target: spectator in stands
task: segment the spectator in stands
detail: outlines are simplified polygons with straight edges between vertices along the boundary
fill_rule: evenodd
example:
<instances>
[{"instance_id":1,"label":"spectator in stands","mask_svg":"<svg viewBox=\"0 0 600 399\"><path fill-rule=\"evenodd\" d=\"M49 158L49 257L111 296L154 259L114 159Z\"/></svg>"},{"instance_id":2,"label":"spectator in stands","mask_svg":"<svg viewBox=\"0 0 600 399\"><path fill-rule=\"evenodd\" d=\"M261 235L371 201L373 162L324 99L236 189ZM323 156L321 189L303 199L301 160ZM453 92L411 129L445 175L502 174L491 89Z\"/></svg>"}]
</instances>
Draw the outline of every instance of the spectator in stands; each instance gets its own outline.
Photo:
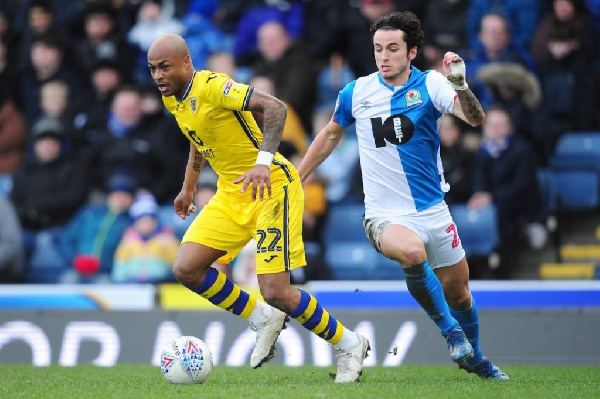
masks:
<instances>
[{"instance_id":1,"label":"spectator in stands","mask_svg":"<svg viewBox=\"0 0 600 399\"><path fill-rule=\"evenodd\" d=\"M469 2L468 0L433 0L428 2L426 14L423 27L424 31L425 43L423 50L423 55L425 64L432 69L443 58L443 54L448 51L460 51L468 48L466 32L466 25Z\"/></svg>"},{"instance_id":2,"label":"spectator in stands","mask_svg":"<svg viewBox=\"0 0 600 399\"><path fill-rule=\"evenodd\" d=\"M43 119L33 126L34 153L32 159L28 160L14 173L14 185L11 196L17 210L23 228L31 230L38 230L50 227L64 225L85 202L88 192L88 181L86 173L85 161L78 158L77 154L64 154L62 149L64 137L64 129L60 122L50 119Z\"/></svg>"},{"instance_id":3,"label":"spectator in stands","mask_svg":"<svg viewBox=\"0 0 600 399\"><path fill-rule=\"evenodd\" d=\"M259 30L266 22L278 22L283 28L290 40L296 40L300 39L304 25L304 6L302 1L296 0L253 0L249 2L240 2L240 17L236 24L237 25L234 38L233 53L236 61L236 65L245 67L254 65L260 57Z\"/></svg>"},{"instance_id":4,"label":"spectator in stands","mask_svg":"<svg viewBox=\"0 0 600 399\"><path fill-rule=\"evenodd\" d=\"M106 185L110 176L119 171L128 171L133 174L140 187L149 190L161 204L172 199L172 177L170 171L172 170L170 152L161 146L163 142L162 136L169 132L156 130L157 127L153 126L144 120L141 105L142 100L140 91L134 86L123 86L117 89L111 104L111 110L103 127L95 133L93 145L93 159L96 166L95 173L92 177L96 189L102 190ZM171 134L180 134L175 131Z\"/></svg>"},{"instance_id":5,"label":"spectator in stands","mask_svg":"<svg viewBox=\"0 0 600 399\"><path fill-rule=\"evenodd\" d=\"M467 37L471 48L476 47L481 24L486 15L490 13L496 13L503 16L506 19L507 29L511 34L514 44L523 48L529 48L532 39L538 26L540 19L542 10L542 6L540 0L471 0L469 4L469 11L467 25Z\"/></svg>"},{"instance_id":6,"label":"spectator in stands","mask_svg":"<svg viewBox=\"0 0 600 399\"><path fill-rule=\"evenodd\" d=\"M515 254L519 247L519 239L526 225L537 221L538 210L540 206L540 198L537 184L536 173L538 166L536 153L527 141L514 133L514 128L508 112L504 108L493 106L486 111L486 116L483 126L483 137L480 149L476 156L473 175L473 194L468 202L468 206L475 209L493 204L497 209L500 242L499 246L500 264L493 272L494 277L501 279L511 278L512 268L516 259Z\"/></svg>"},{"instance_id":7,"label":"spectator in stands","mask_svg":"<svg viewBox=\"0 0 600 399\"><path fill-rule=\"evenodd\" d=\"M61 235L60 244L61 251L67 263L71 267L61 276L61 283L104 283L109 282L116 250L122 238L124 231L132 224L128 213L137 189L137 184L132 176L126 173L117 173L111 176L108 183L106 201L101 204L90 204L82 208L70 221Z\"/></svg>"},{"instance_id":8,"label":"spectator in stands","mask_svg":"<svg viewBox=\"0 0 600 399\"><path fill-rule=\"evenodd\" d=\"M74 49L76 60L85 74L85 76L90 76L95 68L99 60L104 59L111 59L116 63L121 71L130 71L132 64L128 45L119 31L115 11L109 2L98 1L100 2L88 2L84 7L84 36L75 40Z\"/></svg>"},{"instance_id":9,"label":"spectator in stands","mask_svg":"<svg viewBox=\"0 0 600 399\"><path fill-rule=\"evenodd\" d=\"M174 16L175 9L174 4L174 0L142 0L137 14L137 18L135 23L129 31L127 39L134 49L134 65L133 76L135 81L141 85L151 84L152 81L148 72L147 64L146 53L150 45L156 38L165 33L174 33L181 34L183 31L183 25Z\"/></svg>"},{"instance_id":10,"label":"spectator in stands","mask_svg":"<svg viewBox=\"0 0 600 399\"><path fill-rule=\"evenodd\" d=\"M0 3L0 41L5 43L8 48L8 52L9 54L8 59L15 60L19 60L19 52L21 45L21 36L14 26L14 19L9 6ZM14 65L15 69L18 65ZM13 62L12 64L17 64Z\"/></svg>"},{"instance_id":11,"label":"spectator in stands","mask_svg":"<svg viewBox=\"0 0 600 399\"><path fill-rule=\"evenodd\" d=\"M369 31L370 25L380 17L396 9L392 0L361 0L359 9L349 9L344 16L339 31L333 38L334 41L341 49L334 44L334 49L339 49L347 61L349 66L356 77L361 77L377 71L376 65L372 57L367 57L366 54L373 54L373 46L372 37Z\"/></svg>"},{"instance_id":12,"label":"spectator in stands","mask_svg":"<svg viewBox=\"0 0 600 399\"><path fill-rule=\"evenodd\" d=\"M40 91L43 84L53 80L61 80L67 84L71 96L70 101L73 104L83 103L87 97L88 93L87 87L77 73L65 61L65 43L57 36L36 36L32 41L30 54L32 67L23 74L22 82L20 88L20 93L19 102L23 109L27 120L34 122L40 119L42 115L40 107Z\"/></svg>"},{"instance_id":13,"label":"spectator in stands","mask_svg":"<svg viewBox=\"0 0 600 399\"><path fill-rule=\"evenodd\" d=\"M22 231L15 209L9 198L5 197L4 195L0 195L0 283L12 283L19 282L21 278Z\"/></svg>"},{"instance_id":14,"label":"spectator in stands","mask_svg":"<svg viewBox=\"0 0 600 399\"><path fill-rule=\"evenodd\" d=\"M67 84L59 80L55 80L44 83L41 87L40 92L40 106L42 113L42 119L46 118L53 119L60 122L64 129L63 150L68 152L73 150L73 117L71 113L71 108L69 102L69 88Z\"/></svg>"},{"instance_id":15,"label":"spectator in stands","mask_svg":"<svg viewBox=\"0 0 600 399\"><path fill-rule=\"evenodd\" d=\"M468 72L470 70L469 84L480 101L483 107L486 108L491 105L492 101L491 95L480 81L477 80L477 75L480 68L494 62L504 63L509 62L521 64L530 71L535 71L535 65L531 54L524 48L517 45L512 42L507 20L500 14L490 13L485 15L481 21L481 26L478 37L479 41L475 46L469 57L465 60Z\"/></svg>"},{"instance_id":16,"label":"spectator in stands","mask_svg":"<svg viewBox=\"0 0 600 399\"><path fill-rule=\"evenodd\" d=\"M547 45L551 31L557 29L569 27L574 31L583 53L587 54L588 58L593 58L598 55L598 43L594 33L591 21L581 1L577 0L552 0L550 9L544 15L537 29L531 45L532 53L536 62L541 65L549 51Z\"/></svg>"},{"instance_id":17,"label":"spectator in stands","mask_svg":"<svg viewBox=\"0 0 600 399\"><path fill-rule=\"evenodd\" d=\"M32 0L27 3L22 3L26 10L26 25L20 45L21 45L20 52L19 68L24 69L30 67L32 61L30 57L32 49L33 43L36 37L45 36L59 37L61 41L65 39L65 35L63 31L56 22L53 6L51 0Z\"/></svg>"},{"instance_id":18,"label":"spectator in stands","mask_svg":"<svg viewBox=\"0 0 600 399\"><path fill-rule=\"evenodd\" d=\"M464 138L464 124L459 119L452 115L446 115L442 119L439 129L440 145L440 154L444 172L445 181L450 185L450 189L445 194L444 198L446 203L450 204L457 203L466 203L472 195L472 187L473 183L472 179L474 156L474 152L465 147Z\"/></svg>"},{"instance_id":19,"label":"spectator in stands","mask_svg":"<svg viewBox=\"0 0 600 399\"><path fill-rule=\"evenodd\" d=\"M316 99L316 82L318 71L318 67L311 58L301 42L293 40L289 35L284 25L278 22L267 22L258 29L258 44L260 56L254 67L254 75L268 76L274 81L276 96L290 105L297 111L305 131L311 131L313 109Z\"/></svg>"},{"instance_id":20,"label":"spectator in stands","mask_svg":"<svg viewBox=\"0 0 600 399\"><path fill-rule=\"evenodd\" d=\"M154 283L174 280L171 268L179 248L179 241L172 229L160 225L157 218L158 206L152 195L148 192L139 192L129 211L130 215L133 220L133 225L126 230L116 252L112 274L112 281L119 283Z\"/></svg>"},{"instance_id":21,"label":"spectator in stands","mask_svg":"<svg viewBox=\"0 0 600 399\"><path fill-rule=\"evenodd\" d=\"M292 143L295 148L303 155L308 147L308 137L298 114L292 105L288 104L287 114L283 133L281 139ZM270 77L264 76L256 75L252 78L251 78L248 84L271 95L276 96L276 89L273 81ZM263 115L255 115L255 118L259 124L259 126L262 126Z\"/></svg>"},{"instance_id":22,"label":"spectator in stands","mask_svg":"<svg viewBox=\"0 0 600 399\"><path fill-rule=\"evenodd\" d=\"M29 131L25 120L22 113L16 106L14 102L4 90L0 90L0 174L12 174L22 164L24 157L26 144Z\"/></svg>"},{"instance_id":23,"label":"spectator in stands","mask_svg":"<svg viewBox=\"0 0 600 399\"><path fill-rule=\"evenodd\" d=\"M534 145L540 156L544 156L545 137L536 136L534 125L535 115L541 100L541 92L540 83L537 77L520 64L508 62L504 63L493 62L479 68L476 79L485 86L492 103L501 105L509 112L516 133L526 138Z\"/></svg>"},{"instance_id":24,"label":"spectator in stands","mask_svg":"<svg viewBox=\"0 0 600 399\"><path fill-rule=\"evenodd\" d=\"M542 105L539 111L539 119L538 134L547 145L546 149L547 155L551 155L558 139L563 132L570 131L600 129L600 117L598 111L600 106L599 91L599 77L593 70L592 61L581 46L579 37L572 27L566 26L557 26L550 31L547 46L548 53L541 63L540 72L540 78L542 90Z\"/></svg>"},{"instance_id":25,"label":"spectator in stands","mask_svg":"<svg viewBox=\"0 0 600 399\"><path fill-rule=\"evenodd\" d=\"M58 248L59 235L63 227L86 201L88 193L87 159L82 159L78 153L65 154L63 150L64 130L60 122L50 119L42 119L33 126L33 156L17 169L14 175L14 184L11 193L11 199L17 211L21 225L24 230L25 266L36 264L45 267L51 264L54 269L61 269L64 261L60 255Z\"/></svg>"},{"instance_id":26,"label":"spectator in stands","mask_svg":"<svg viewBox=\"0 0 600 399\"><path fill-rule=\"evenodd\" d=\"M75 114L73 124L76 132L75 143L76 147L81 149L88 148L97 138L97 136L105 124L109 114L112 100L115 92L125 81L123 74L117 62L112 59L100 59L96 64L91 74L90 82L92 87L92 93L90 101L79 105L74 105L73 110Z\"/></svg>"}]
</instances>

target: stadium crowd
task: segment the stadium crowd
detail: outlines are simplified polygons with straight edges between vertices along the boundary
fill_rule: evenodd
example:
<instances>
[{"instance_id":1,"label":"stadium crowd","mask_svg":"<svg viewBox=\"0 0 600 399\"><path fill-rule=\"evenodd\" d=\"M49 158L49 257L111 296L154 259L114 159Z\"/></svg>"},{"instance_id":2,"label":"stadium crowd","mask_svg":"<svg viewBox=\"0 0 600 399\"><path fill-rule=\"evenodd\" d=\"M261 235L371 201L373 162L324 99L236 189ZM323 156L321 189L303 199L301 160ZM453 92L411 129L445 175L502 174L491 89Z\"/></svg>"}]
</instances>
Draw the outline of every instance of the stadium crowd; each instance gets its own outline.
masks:
<instances>
[{"instance_id":1,"label":"stadium crowd","mask_svg":"<svg viewBox=\"0 0 600 399\"><path fill-rule=\"evenodd\" d=\"M532 246L540 246L545 232L536 170L546 166L558 139L566 132L600 130L600 1L594 0L35 0L4 0L0 5L0 277L0 282L92 283L97 282L157 282L173 280L170 270L179 241L191 220L178 220L171 206L181 187L189 146L173 118L167 115L147 67L146 53L153 40L167 31L181 34L188 43L195 68L221 72L283 99L289 106L280 152L298 166L313 136L331 119L338 91L355 78L376 72L369 24L392 10L413 11L421 18L425 32L425 47L413 64L420 69L437 69L445 51L455 51L466 60L468 82L489 115L483 127L476 131L452 116L445 116L440 129L441 153L446 179L452 187L445 200L449 203L467 203L474 208L494 203L501 219L500 248L502 262L513 263L517 237L527 234ZM302 275L293 276L295 282L332 278L325 263L322 233L328 210L340 204L363 201L356 138L350 130L331 156L305 184L304 234L309 266ZM199 210L216 191L216 176L208 169L200 175L195 202ZM250 247L227 270L240 283L252 283ZM495 277L510 278L508 265Z\"/></svg>"}]
</instances>

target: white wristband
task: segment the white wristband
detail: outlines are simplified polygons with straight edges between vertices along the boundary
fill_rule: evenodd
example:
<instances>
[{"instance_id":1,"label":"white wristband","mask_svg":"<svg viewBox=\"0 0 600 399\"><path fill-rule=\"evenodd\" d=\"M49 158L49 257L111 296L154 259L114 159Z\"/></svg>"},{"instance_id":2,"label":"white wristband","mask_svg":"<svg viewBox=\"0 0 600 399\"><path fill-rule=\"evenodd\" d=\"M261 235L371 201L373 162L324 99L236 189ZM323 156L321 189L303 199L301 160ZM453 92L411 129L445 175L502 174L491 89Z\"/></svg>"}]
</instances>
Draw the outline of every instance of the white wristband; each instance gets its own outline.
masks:
<instances>
[{"instance_id":1,"label":"white wristband","mask_svg":"<svg viewBox=\"0 0 600 399\"><path fill-rule=\"evenodd\" d=\"M274 154L264 151L259 151L256 161L256 165L261 165L270 166L274 157Z\"/></svg>"},{"instance_id":2,"label":"white wristband","mask_svg":"<svg viewBox=\"0 0 600 399\"><path fill-rule=\"evenodd\" d=\"M447 77L447 78L451 85L454 90L464 90L468 89L468 85L465 78L466 74L466 69L464 61L456 63L454 62L450 64L451 72Z\"/></svg>"}]
</instances>

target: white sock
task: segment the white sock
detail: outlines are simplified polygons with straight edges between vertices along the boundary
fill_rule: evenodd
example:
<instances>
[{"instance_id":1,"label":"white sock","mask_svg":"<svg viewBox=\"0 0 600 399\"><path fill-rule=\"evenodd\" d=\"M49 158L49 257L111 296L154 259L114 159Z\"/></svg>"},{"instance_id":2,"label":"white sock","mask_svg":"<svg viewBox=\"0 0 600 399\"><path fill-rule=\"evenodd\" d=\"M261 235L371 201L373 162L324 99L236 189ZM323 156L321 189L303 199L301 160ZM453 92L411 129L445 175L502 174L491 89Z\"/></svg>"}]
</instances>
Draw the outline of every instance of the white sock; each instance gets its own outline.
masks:
<instances>
[{"instance_id":1,"label":"white sock","mask_svg":"<svg viewBox=\"0 0 600 399\"><path fill-rule=\"evenodd\" d=\"M254 309L249 316L247 320L255 325L259 325L266 322L272 318L274 314L273 308L265 303L257 299L256 304Z\"/></svg>"},{"instance_id":2,"label":"white sock","mask_svg":"<svg viewBox=\"0 0 600 399\"><path fill-rule=\"evenodd\" d=\"M348 350L354 348L359 345L360 341L359 342L358 334L351 330L344 328L342 336L339 342L333 345L336 348Z\"/></svg>"}]
</instances>

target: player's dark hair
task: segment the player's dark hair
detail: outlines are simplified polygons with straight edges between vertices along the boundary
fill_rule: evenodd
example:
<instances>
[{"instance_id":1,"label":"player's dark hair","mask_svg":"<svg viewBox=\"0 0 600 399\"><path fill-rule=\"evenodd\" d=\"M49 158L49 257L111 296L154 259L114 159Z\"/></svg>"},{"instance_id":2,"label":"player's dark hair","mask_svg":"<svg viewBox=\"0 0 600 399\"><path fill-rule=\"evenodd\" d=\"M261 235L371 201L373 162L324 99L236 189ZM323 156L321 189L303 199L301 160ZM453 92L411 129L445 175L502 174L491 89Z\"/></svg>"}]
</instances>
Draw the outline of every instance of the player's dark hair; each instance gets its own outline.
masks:
<instances>
[{"instance_id":1,"label":"player's dark hair","mask_svg":"<svg viewBox=\"0 0 600 399\"><path fill-rule=\"evenodd\" d=\"M386 14L373 23L370 28L371 35L374 35L377 30L401 30L404 34L404 41L406 42L408 51L416 46L419 53L424 45L424 33L421 27L420 21L417 15L409 11L403 12L394 12Z\"/></svg>"}]
</instances>

